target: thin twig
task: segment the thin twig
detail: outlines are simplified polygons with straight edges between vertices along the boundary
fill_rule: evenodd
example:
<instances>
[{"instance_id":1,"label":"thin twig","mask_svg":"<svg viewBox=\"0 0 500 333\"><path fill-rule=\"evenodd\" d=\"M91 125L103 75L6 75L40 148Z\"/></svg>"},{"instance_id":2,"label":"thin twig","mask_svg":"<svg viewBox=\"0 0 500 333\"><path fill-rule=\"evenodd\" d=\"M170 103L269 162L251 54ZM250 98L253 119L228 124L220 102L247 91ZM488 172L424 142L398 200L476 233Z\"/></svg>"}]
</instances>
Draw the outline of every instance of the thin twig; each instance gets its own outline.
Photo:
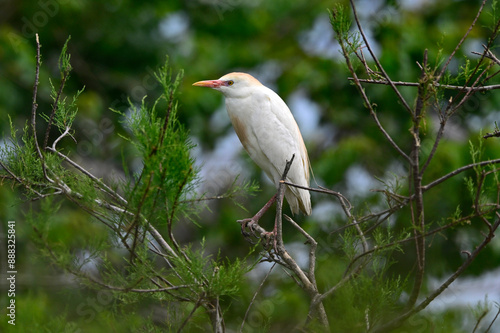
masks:
<instances>
[{"instance_id":1,"label":"thin twig","mask_svg":"<svg viewBox=\"0 0 500 333\"><path fill-rule=\"evenodd\" d=\"M285 214L284 216L286 220L292 224L307 240L307 244L308 242L310 246L309 255L309 271L308 273L309 279L315 286L316 284L315 273L316 257L316 253L317 245L318 245L315 239L311 236L302 228L291 218L287 215Z\"/></svg>"},{"instance_id":2,"label":"thin twig","mask_svg":"<svg viewBox=\"0 0 500 333\"><path fill-rule=\"evenodd\" d=\"M270 275L270 274L275 266L276 266L276 261L271 267L257 288L248 306L244 316L240 327L239 332L243 332L244 325L249 313L252 306L255 301L256 298L263 286L265 282Z\"/></svg>"},{"instance_id":3,"label":"thin twig","mask_svg":"<svg viewBox=\"0 0 500 333\"><path fill-rule=\"evenodd\" d=\"M477 320L472 332L473 333L475 333L478 328L480 323L488 313L488 310L484 311L483 311Z\"/></svg>"},{"instance_id":4,"label":"thin twig","mask_svg":"<svg viewBox=\"0 0 500 333\"><path fill-rule=\"evenodd\" d=\"M494 132L490 133L485 133L487 134L482 137L485 139L487 139L493 137L500 137L500 131L496 129Z\"/></svg>"},{"instance_id":5,"label":"thin twig","mask_svg":"<svg viewBox=\"0 0 500 333\"><path fill-rule=\"evenodd\" d=\"M484 45L482 45L485 50L483 53L481 53L473 51L472 53L478 55L483 56L492 60L498 65L500 65L500 59L497 58L491 51L488 46L487 46L483 44Z\"/></svg>"},{"instance_id":6,"label":"thin twig","mask_svg":"<svg viewBox=\"0 0 500 333\"><path fill-rule=\"evenodd\" d=\"M46 168L45 160L39 145L36 133L37 133L36 128L36 120L38 104L37 103L37 96L39 81L39 75L41 63L41 56L40 51L41 45L39 39L39 35L35 34L36 39L37 51L36 60L35 81L33 89L32 103L31 118L31 123L33 139L38 157L39 157L45 179L52 183L54 182L48 175Z\"/></svg>"},{"instance_id":7,"label":"thin twig","mask_svg":"<svg viewBox=\"0 0 500 333\"><path fill-rule=\"evenodd\" d=\"M319 188L312 188L299 185L288 182L282 180L283 183L287 185L316 192L324 193L336 196L339 200L344 212L350 221L354 221L349 225L355 227L360 235L362 242L365 252L368 248L368 244L363 232L359 226L359 224L354 216L351 212L352 208L353 208L350 202L339 192L334 191L320 186Z\"/></svg>"},{"instance_id":8,"label":"thin twig","mask_svg":"<svg viewBox=\"0 0 500 333\"><path fill-rule=\"evenodd\" d=\"M34 189L29 185L29 183L24 182L22 179L17 176L0 160L0 166L14 179L20 184L24 186L28 191L32 191L33 192L38 196L42 196L42 194Z\"/></svg>"},{"instance_id":9,"label":"thin twig","mask_svg":"<svg viewBox=\"0 0 500 333\"><path fill-rule=\"evenodd\" d=\"M385 129L382 125L365 91L360 82L352 63L350 59L348 50L346 48L345 43L349 41L344 41L342 36L339 34L338 38L345 60L350 72L353 76L356 86L359 92L362 97L366 107L369 111L371 116L374 120L377 126L391 146L406 160L410 162L410 157L402 150ZM376 61L379 66L380 64L373 53L361 29L355 10L355 6L353 1L351 0L351 4L354 12L356 21L361 32L367 45L366 46ZM387 81L392 82L384 70L384 75ZM396 92L399 94L399 91L393 86ZM383 68L380 69L383 71Z\"/></svg>"},{"instance_id":10,"label":"thin twig","mask_svg":"<svg viewBox=\"0 0 500 333\"><path fill-rule=\"evenodd\" d=\"M344 275L340 281L335 285L323 293L319 295L318 296L317 298L313 300L313 305L314 303L318 304L338 290L345 284L352 279L358 275L361 271L366 263L368 263L368 260L366 260L361 264L348 274L344 274Z\"/></svg>"},{"instance_id":11,"label":"thin twig","mask_svg":"<svg viewBox=\"0 0 500 333\"><path fill-rule=\"evenodd\" d=\"M435 186L454 176L458 174L476 167L483 166L491 164L496 164L500 163L500 159L495 159L493 160L489 160L470 164L459 168L435 180L431 182L426 185L422 186L422 191L426 191Z\"/></svg>"},{"instance_id":12,"label":"thin twig","mask_svg":"<svg viewBox=\"0 0 500 333\"><path fill-rule=\"evenodd\" d=\"M498 306L498 303L497 305L499 308L495 316L492 320L486 331L483 333L488 333L492 327L495 321L496 321L500 314L500 306Z\"/></svg>"},{"instance_id":13,"label":"thin twig","mask_svg":"<svg viewBox=\"0 0 500 333\"><path fill-rule=\"evenodd\" d=\"M369 52L377 67L382 73L385 78L396 94L399 100L407 111L407 112L411 113L412 111L411 107L408 104L397 88L392 82L392 81L375 54L370 45L366 36L359 20L355 4L354 5L354 0L350 0L351 6L356 24L365 44L365 45Z\"/></svg>"},{"instance_id":14,"label":"thin twig","mask_svg":"<svg viewBox=\"0 0 500 333\"><path fill-rule=\"evenodd\" d=\"M487 56L491 47L492 47L496 36L500 28L500 20L498 20L496 24L492 34L488 41L488 43L477 64L464 85L464 88L468 86L472 87L476 86L481 78L493 65L493 63L489 64L485 70L477 77L474 83L471 86L470 83L473 78L480 69L482 62ZM452 115L460 108L463 103L468 100L471 95L471 91L467 91L461 101L452 108L453 103L452 105L451 101L457 99L459 95L466 90L461 90L454 98L450 99L450 104L449 102L444 113L448 118ZM486 0L483 3L479 12L482 11L482 7L483 7ZM491 75L486 78L491 78Z\"/></svg>"},{"instance_id":15,"label":"thin twig","mask_svg":"<svg viewBox=\"0 0 500 333\"><path fill-rule=\"evenodd\" d=\"M55 115L58 109L59 98L60 99L62 95L62 94L65 84L70 72L68 68L64 73L61 82L59 89L55 98L53 106L46 129L44 141L42 150L43 149L47 147L50 131L53 121Z\"/></svg>"},{"instance_id":16,"label":"thin twig","mask_svg":"<svg viewBox=\"0 0 500 333\"><path fill-rule=\"evenodd\" d=\"M174 216L177 207L179 203L179 199L181 195L183 190L187 183L189 178L193 171L192 167L190 167L190 168L186 173L184 178L181 184L180 184L174 200L174 202L170 211L170 215L168 219L167 220L167 229L169 237L172 243L178 252L180 252L184 255L185 259L189 262L190 260L187 256L184 251L180 251L179 245L178 244L173 234L172 228Z\"/></svg>"},{"instance_id":17,"label":"thin twig","mask_svg":"<svg viewBox=\"0 0 500 333\"><path fill-rule=\"evenodd\" d=\"M202 296L200 296L194 305L194 306L190 313L189 314L182 323L177 332L180 333L189 320L194 314L196 310L200 307L201 304L203 299Z\"/></svg>"},{"instance_id":18,"label":"thin twig","mask_svg":"<svg viewBox=\"0 0 500 333\"><path fill-rule=\"evenodd\" d=\"M494 237L494 233L500 224L500 219L499 217L493 226L493 232L488 233L480 244L467 256L465 261L462 264L440 287L436 289L417 306L412 308L398 317L388 322L374 330L372 333L382 333L390 331L391 329L400 325L401 323L412 315L421 311L424 309L453 282L464 272L475 259L477 256Z\"/></svg>"},{"instance_id":19,"label":"thin twig","mask_svg":"<svg viewBox=\"0 0 500 333\"><path fill-rule=\"evenodd\" d=\"M176 290L191 287L188 285L179 285L168 287L157 288L147 289L138 288L122 287L118 287L110 285L92 278L87 275L83 277L93 283L103 287L110 290L126 292L143 293L155 293ZM77 275L81 277L80 274L76 274L73 271L72 274Z\"/></svg>"},{"instance_id":20,"label":"thin twig","mask_svg":"<svg viewBox=\"0 0 500 333\"><path fill-rule=\"evenodd\" d=\"M458 95L465 91L465 94L463 98L452 108L451 109L452 103L448 103L447 111L448 117L456 113L458 109L473 95L474 91L472 90L461 90L453 100L457 99ZM490 63L478 76L474 82L469 86L472 88L479 84L480 81L483 76L487 73L490 68L494 66L494 63ZM472 74L468 82L463 86L467 86L472 78L474 74ZM480 67L478 63L477 68Z\"/></svg>"},{"instance_id":21,"label":"thin twig","mask_svg":"<svg viewBox=\"0 0 500 333\"><path fill-rule=\"evenodd\" d=\"M164 141L165 135L166 134L170 118L171 113L173 108L173 96L174 90L173 88L170 92L169 99L169 103L167 109L166 115L164 121L164 123L162 127L158 143L160 148L162 146Z\"/></svg>"},{"instance_id":22,"label":"thin twig","mask_svg":"<svg viewBox=\"0 0 500 333\"><path fill-rule=\"evenodd\" d=\"M126 200L115 191L103 182L77 163L64 154L60 152L53 147L46 147L46 149L56 154L89 178L94 182L108 194L123 204L128 204Z\"/></svg>"},{"instance_id":23,"label":"thin twig","mask_svg":"<svg viewBox=\"0 0 500 333\"><path fill-rule=\"evenodd\" d=\"M426 87L428 79L426 71L428 64L428 55L427 48L424 52L422 69L419 81L420 83L417 94L417 99L415 109L412 115L412 123L411 133L413 137L412 150L410 156L413 158L410 164L409 179L409 189L414 195L410 202L411 218L415 237L416 259L416 272L412 291L406 305L411 308L417 300L420 292L423 281L425 264L425 238L422 236L425 230L424 206L422 186L422 181L423 175L420 171L420 155L421 147L420 130L425 110L425 106L428 95Z\"/></svg>"},{"instance_id":24,"label":"thin twig","mask_svg":"<svg viewBox=\"0 0 500 333\"><path fill-rule=\"evenodd\" d=\"M225 199L229 197L228 195L215 195L217 196L203 197L202 197L194 199L179 200L178 203L182 204L183 203L192 203L206 201L216 200Z\"/></svg>"},{"instance_id":25,"label":"thin twig","mask_svg":"<svg viewBox=\"0 0 500 333\"><path fill-rule=\"evenodd\" d=\"M138 233L139 227L138 229L142 208L151 187L151 182L154 174L152 170L149 175L146 187L143 192L140 200L137 204L137 207L134 213L133 221L130 224L126 229L126 233L124 239L128 238L130 233L134 228L135 232L131 248L132 248L131 254L135 256L135 248L137 245Z\"/></svg>"},{"instance_id":26,"label":"thin twig","mask_svg":"<svg viewBox=\"0 0 500 333\"><path fill-rule=\"evenodd\" d=\"M443 75L447 68L449 64L452 60L455 54L461 46L468 36L471 31L475 25L485 5L487 0L483 0L479 9L473 21L464 35L448 58L448 59L441 70L441 72L436 76L435 81L435 82L439 82L439 81Z\"/></svg>"}]
</instances>

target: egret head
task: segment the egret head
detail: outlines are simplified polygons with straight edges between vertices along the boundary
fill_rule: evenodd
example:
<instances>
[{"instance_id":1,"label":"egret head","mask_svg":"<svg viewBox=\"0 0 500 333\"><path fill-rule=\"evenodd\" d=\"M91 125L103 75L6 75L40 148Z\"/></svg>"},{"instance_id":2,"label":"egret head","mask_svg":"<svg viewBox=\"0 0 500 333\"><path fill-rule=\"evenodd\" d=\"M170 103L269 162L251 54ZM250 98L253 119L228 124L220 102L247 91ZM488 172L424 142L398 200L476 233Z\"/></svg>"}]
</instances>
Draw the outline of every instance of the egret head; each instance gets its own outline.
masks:
<instances>
[{"instance_id":1,"label":"egret head","mask_svg":"<svg viewBox=\"0 0 500 333\"><path fill-rule=\"evenodd\" d=\"M247 94L253 87L262 86L260 82L252 76L248 74L244 73L234 72L235 73L230 73L223 76L217 80L212 80L200 81L193 84L194 86L207 87L217 90L221 92L227 97L238 97Z\"/></svg>"}]
</instances>

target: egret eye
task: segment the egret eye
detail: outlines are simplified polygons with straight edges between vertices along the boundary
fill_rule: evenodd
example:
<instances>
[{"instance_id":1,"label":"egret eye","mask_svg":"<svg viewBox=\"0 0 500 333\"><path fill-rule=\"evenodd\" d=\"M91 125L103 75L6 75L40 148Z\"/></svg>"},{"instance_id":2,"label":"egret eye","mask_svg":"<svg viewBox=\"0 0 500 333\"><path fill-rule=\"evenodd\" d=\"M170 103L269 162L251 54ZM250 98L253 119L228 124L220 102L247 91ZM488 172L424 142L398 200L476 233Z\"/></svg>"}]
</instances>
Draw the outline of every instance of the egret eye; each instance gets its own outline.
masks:
<instances>
[{"instance_id":1,"label":"egret eye","mask_svg":"<svg viewBox=\"0 0 500 333\"><path fill-rule=\"evenodd\" d=\"M229 87L230 86L234 84L234 81L233 80L229 80L227 83Z\"/></svg>"}]
</instances>

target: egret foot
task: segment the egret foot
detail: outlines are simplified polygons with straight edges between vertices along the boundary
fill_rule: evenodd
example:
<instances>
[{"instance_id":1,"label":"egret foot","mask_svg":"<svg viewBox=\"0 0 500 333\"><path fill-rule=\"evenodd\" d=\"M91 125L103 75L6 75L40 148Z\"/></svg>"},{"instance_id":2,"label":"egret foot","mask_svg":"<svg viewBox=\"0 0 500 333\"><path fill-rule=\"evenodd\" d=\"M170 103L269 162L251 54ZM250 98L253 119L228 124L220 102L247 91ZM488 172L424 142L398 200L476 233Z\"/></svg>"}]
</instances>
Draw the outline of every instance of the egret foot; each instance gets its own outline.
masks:
<instances>
[{"instance_id":1,"label":"egret foot","mask_svg":"<svg viewBox=\"0 0 500 333\"><path fill-rule=\"evenodd\" d=\"M253 218L245 218L247 219L237 220L237 222L241 224L241 232L244 237L249 241L252 243L255 243L250 240L251 235L258 238L259 237L256 233L256 228L259 227L258 221ZM249 232L246 231L248 228Z\"/></svg>"},{"instance_id":2,"label":"egret foot","mask_svg":"<svg viewBox=\"0 0 500 333\"><path fill-rule=\"evenodd\" d=\"M252 236L260 238L262 234L271 234L276 235L276 230L273 232L266 232L258 223L260 219L264 214L276 200L277 193L251 218L248 218L236 221L241 224L241 231L243 236L248 240ZM262 229L260 234L256 234L257 229ZM251 233L246 232L247 227Z\"/></svg>"}]
</instances>

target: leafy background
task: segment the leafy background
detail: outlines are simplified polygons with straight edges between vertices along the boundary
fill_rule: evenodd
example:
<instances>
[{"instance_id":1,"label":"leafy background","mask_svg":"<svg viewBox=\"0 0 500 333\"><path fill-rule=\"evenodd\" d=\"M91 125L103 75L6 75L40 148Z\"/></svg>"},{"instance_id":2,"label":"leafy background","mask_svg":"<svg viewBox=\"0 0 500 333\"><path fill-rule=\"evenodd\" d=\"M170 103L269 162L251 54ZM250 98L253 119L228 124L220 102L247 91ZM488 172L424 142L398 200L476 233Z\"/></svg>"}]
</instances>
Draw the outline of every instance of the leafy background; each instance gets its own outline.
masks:
<instances>
[{"instance_id":1,"label":"leafy background","mask_svg":"<svg viewBox=\"0 0 500 333\"><path fill-rule=\"evenodd\" d=\"M396 154L385 142L351 85L329 22L326 9L341 1L255 1L231 0L155 1L143 2L122 0L108 1L55 0L25 1L3 0L0 16L0 144L6 144L9 134L9 116L17 128L23 127L30 114L36 52L34 34L39 33L42 49L42 66L39 105L40 112L51 113L49 76L58 79L57 60L66 39L71 36L68 48L73 69L67 88L68 94L85 87L78 101L79 113L75 122L76 133L75 158L98 176L108 180L123 178L122 155L131 170L139 167L140 161L128 157L126 142L117 134L128 134L120 115L109 108L127 111L128 99L137 104L146 96L156 97L162 88L154 81L153 72L169 57L173 71L185 70L185 77L180 87L179 116L197 146L193 151L202 179L197 192L216 196L227 189L239 174L238 181L257 180L262 185L257 196L239 198L241 207L226 199L212 201L193 221L183 220L176 231L184 242L199 243L204 236L209 252L233 259L244 257L249 251L249 245L242 239L236 219L246 217L258 210L273 193L274 188L243 151L230 125L220 93L190 86L200 79L215 79L231 71L248 71L280 94L295 114L308 148L317 184L343 192L360 208L377 205L384 201L369 189L384 187L377 179L392 180L404 170ZM122 314L109 311L114 302L107 294L82 288L77 281L41 259L32 241L33 231L25 222L26 204L18 193L4 183L0 190L0 230L5 236L7 220L16 220L18 280L17 285L18 320L41 330L45 327L68 329L67 321L76 329L125 331L144 325L144 318L153 318L152 322L165 321L164 313L145 303ZM473 19L481 1L439 1L435 0L375 1L356 1L362 21L388 74L395 80L416 81L424 49L428 49L431 63L450 53ZM471 162L468 140L476 142L480 132L491 132L499 114L500 95L487 91L468 102L446 133L446 141L438 153L433 171L439 175ZM466 297L456 294L441 300L430 312L448 310L451 303L462 305L467 313L489 290L491 302L500 300L500 286L491 276L500 262L500 243L495 239L492 247L479 256L467 273L486 285L476 291L473 282L464 278ZM313 195L313 216L296 218L311 232L322 235L320 241L332 262L324 268L325 281L335 270L336 241L324 232L344 224L338 208L330 199ZM287 328L287 319L306 311L291 283L287 288L268 292L249 320L250 327L264 327L270 316ZM436 236L428 253L430 270L437 281L461 262L460 249L472 242L467 231L476 226L470 225L448 240L446 234ZM386 86L367 87L382 120L392 135L404 146L410 124L406 114ZM427 204L429 220L439 221L459 207L470 209L468 194L463 189L463 179L456 179L443 191L430 194ZM57 238L62 242L73 242L76 234L96 235L103 231L87 224L88 216L76 207L68 205L57 218ZM480 52L494 17L485 12L449 68L455 74L474 50ZM237 298L228 300L232 313L241 317L266 266L262 265L255 270ZM449 311L446 316L416 324L424 331L434 325L446 327L457 318L457 312ZM485 145L485 156L495 158L499 153L498 142L490 139ZM288 230L291 249L300 252L303 248L302 239ZM395 273L409 269L403 260L391 268ZM415 89L401 89L406 97L413 98ZM271 225L273 217L270 213L261 223ZM427 131L432 132L436 126L429 120ZM424 148L433 145L430 140L421 142ZM6 259L1 257L3 275ZM277 272L274 279L283 279ZM0 327L6 327L3 318Z\"/></svg>"}]
</instances>

